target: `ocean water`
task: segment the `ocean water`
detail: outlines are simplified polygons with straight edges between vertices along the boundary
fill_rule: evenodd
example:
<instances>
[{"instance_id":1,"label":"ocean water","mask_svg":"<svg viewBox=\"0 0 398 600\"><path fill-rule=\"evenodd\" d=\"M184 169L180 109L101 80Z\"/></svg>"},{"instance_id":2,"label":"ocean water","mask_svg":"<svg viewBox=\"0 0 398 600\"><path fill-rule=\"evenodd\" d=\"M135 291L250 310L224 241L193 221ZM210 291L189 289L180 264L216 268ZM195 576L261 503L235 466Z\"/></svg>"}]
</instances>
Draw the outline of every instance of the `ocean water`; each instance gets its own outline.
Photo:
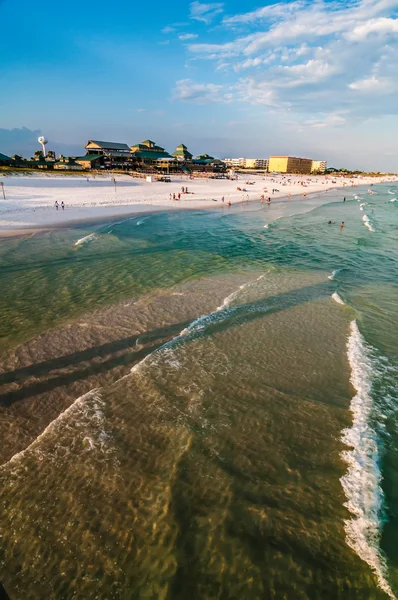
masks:
<instances>
[{"instance_id":1,"label":"ocean water","mask_svg":"<svg viewBox=\"0 0 398 600\"><path fill-rule=\"evenodd\" d=\"M151 214L100 225L1 241L0 247L0 440L0 578L11 599L266 599L381 599L398 597L398 429L398 302L398 187L382 184L345 191L346 203L338 191L270 207L256 204L231 209Z\"/></svg>"}]
</instances>

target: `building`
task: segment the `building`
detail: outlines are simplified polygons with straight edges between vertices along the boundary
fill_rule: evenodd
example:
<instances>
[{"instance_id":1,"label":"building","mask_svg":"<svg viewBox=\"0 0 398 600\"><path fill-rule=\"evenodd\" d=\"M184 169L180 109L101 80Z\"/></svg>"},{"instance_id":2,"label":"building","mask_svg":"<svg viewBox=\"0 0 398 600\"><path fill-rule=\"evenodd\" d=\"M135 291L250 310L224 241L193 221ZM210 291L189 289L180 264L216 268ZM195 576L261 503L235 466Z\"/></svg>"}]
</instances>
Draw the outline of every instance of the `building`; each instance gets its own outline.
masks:
<instances>
[{"instance_id":1,"label":"building","mask_svg":"<svg viewBox=\"0 0 398 600\"><path fill-rule=\"evenodd\" d=\"M97 155L102 157L101 167L109 168L119 168L126 169L133 168L134 164L130 148L127 144L93 140L89 140L85 147L88 156Z\"/></svg>"},{"instance_id":2,"label":"building","mask_svg":"<svg viewBox=\"0 0 398 600\"><path fill-rule=\"evenodd\" d=\"M270 159L260 158L248 158L243 160L245 160L244 168L256 169L261 169L268 170L269 160Z\"/></svg>"},{"instance_id":3,"label":"building","mask_svg":"<svg viewBox=\"0 0 398 600\"><path fill-rule=\"evenodd\" d=\"M193 156L188 150L187 148L184 144L180 144L172 155L174 157L179 161L182 162L189 162L192 160Z\"/></svg>"},{"instance_id":4,"label":"building","mask_svg":"<svg viewBox=\"0 0 398 600\"><path fill-rule=\"evenodd\" d=\"M12 164L13 162L12 158L0 153L0 166L8 166Z\"/></svg>"},{"instance_id":5,"label":"building","mask_svg":"<svg viewBox=\"0 0 398 600\"><path fill-rule=\"evenodd\" d=\"M229 168L245 168L245 164L246 160L245 158L224 158L223 161Z\"/></svg>"},{"instance_id":6,"label":"building","mask_svg":"<svg viewBox=\"0 0 398 600\"><path fill-rule=\"evenodd\" d=\"M176 170L178 167L177 159L166 152L164 148L157 145L152 140L146 140L131 147L132 156L138 166L149 169L157 168L163 170Z\"/></svg>"},{"instance_id":7,"label":"building","mask_svg":"<svg viewBox=\"0 0 398 600\"><path fill-rule=\"evenodd\" d=\"M194 170L206 172L223 173L226 171L227 167L226 163L207 154L203 154L195 157L192 161L192 167Z\"/></svg>"},{"instance_id":8,"label":"building","mask_svg":"<svg viewBox=\"0 0 398 600\"><path fill-rule=\"evenodd\" d=\"M83 169L90 170L95 170L101 168L103 165L103 156L98 154L88 154L81 157L77 157L74 162L78 163Z\"/></svg>"},{"instance_id":9,"label":"building","mask_svg":"<svg viewBox=\"0 0 398 600\"><path fill-rule=\"evenodd\" d=\"M54 165L54 169L59 170L70 170L81 171L83 168L83 166L77 162L74 158L61 155L59 159Z\"/></svg>"},{"instance_id":10,"label":"building","mask_svg":"<svg viewBox=\"0 0 398 600\"><path fill-rule=\"evenodd\" d=\"M294 157L286 156L270 156L269 160L269 164L268 168L270 172L286 173L305 174L310 174L312 170L312 159Z\"/></svg>"},{"instance_id":11,"label":"building","mask_svg":"<svg viewBox=\"0 0 398 600\"><path fill-rule=\"evenodd\" d=\"M316 172L317 173L324 174L327 168L327 162L325 161L312 161L312 165L311 170L312 173Z\"/></svg>"}]
</instances>

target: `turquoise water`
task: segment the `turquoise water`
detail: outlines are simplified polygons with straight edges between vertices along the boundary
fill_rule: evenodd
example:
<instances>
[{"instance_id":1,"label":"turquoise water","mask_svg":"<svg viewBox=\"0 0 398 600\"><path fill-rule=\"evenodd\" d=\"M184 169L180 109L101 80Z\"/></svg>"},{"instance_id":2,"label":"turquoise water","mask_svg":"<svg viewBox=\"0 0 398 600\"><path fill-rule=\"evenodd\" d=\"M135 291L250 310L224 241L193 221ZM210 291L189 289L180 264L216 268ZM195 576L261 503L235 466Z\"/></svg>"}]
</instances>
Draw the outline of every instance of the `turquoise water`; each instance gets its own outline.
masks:
<instances>
[{"instance_id":1,"label":"turquoise water","mask_svg":"<svg viewBox=\"0 0 398 600\"><path fill-rule=\"evenodd\" d=\"M340 192L327 192L309 212L290 203L285 216L274 221L276 206L253 205L230 210L146 215L104 225L2 241L0 252L1 282L0 315L1 330L0 395L2 538L0 577L12 598L293 598L389 598L398 594L396 538L398 523L397 469L398 311L397 305L398 257L398 187L377 184L370 189L351 189L344 204Z\"/></svg>"}]
</instances>

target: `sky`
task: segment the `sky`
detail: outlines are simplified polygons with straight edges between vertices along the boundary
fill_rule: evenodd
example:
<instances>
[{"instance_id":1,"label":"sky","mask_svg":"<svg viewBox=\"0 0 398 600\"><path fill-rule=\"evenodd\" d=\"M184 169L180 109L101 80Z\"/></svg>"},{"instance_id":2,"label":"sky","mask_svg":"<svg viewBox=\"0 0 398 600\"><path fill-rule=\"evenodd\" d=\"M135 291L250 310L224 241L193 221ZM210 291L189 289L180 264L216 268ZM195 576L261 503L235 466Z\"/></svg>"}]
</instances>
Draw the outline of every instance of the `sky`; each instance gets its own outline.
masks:
<instances>
[{"instance_id":1,"label":"sky","mask_svg":"<svg viewBox=\"0 0 398 600\"><path fill-rule=\"evenodd\" d=\"M329 166L398 172L398 0L296 0L271 3L260 0L213 2L123 2L67 3L0 0L0 20L2 24L0 72L0 152L9 155L17 153L28 156L38 149L37 136L43 134L49 139L48 148L64 154L83 154L88 139L123 142L132 145L149 138L172 152L179 143L185 143L194 155L206 152L216 157L266 157L273 154L286 154L328 161Z\"/></svg>"}]
</instances>

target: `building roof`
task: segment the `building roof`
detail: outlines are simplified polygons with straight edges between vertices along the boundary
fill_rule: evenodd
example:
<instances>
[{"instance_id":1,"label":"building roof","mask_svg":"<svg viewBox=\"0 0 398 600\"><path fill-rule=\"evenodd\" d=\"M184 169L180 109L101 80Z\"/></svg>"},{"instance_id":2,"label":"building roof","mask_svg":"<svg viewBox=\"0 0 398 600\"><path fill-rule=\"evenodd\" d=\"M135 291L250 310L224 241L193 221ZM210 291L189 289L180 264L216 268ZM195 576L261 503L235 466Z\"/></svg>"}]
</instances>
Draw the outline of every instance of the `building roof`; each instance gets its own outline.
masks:
<instances>
[{"instance_id":1,"label":"building roof","mask_svg":"<svg viewBox=\"0 0 398 600\"><path fill-rule=\"evenodd\" d=\"M102 158L102 156L97 154L87 154L87 155L80 157L76 157L75 160L78 161L87 161L92 162L96 160L98 160Z\"/></svg>"},{"instance_id":2,"label":"building roof","mask_svg":"<svg viewBox=\"0 0 398 600\"><path fill-rule=\"evenodd\" d=\"M167 158L173 158L167 152L163 151L158 151L150 150L146 149L148 150L140 150L133 153L132 152L132 157L134 158L147 159L151 159L155 160Z\"/></svg>"},{"instance_id":3,"label":"building roof","mask_svg":"<svg viewBox=\"0 0 398 600\"><path fill-rule=\"evenodd\" d=\"M7 161L11 162L12 160L12 158L7 156L8 155L5 155L1 153L0 154L0 161Z\"/></svg>"},{"instance_id":4,"label":"building roof","mask_svg":"<svg viewBox=\"0 0 398 600\"><path fill-rule=\"evenodd\" d=\"M177 146L177 150L187 150L187 146L183 145L185 144L179 144L181 145Z\"/></svg>"},{"instance_id":5,"label":"building roof","mask_svg":"<svg viewBox=\"0 0 398 600\"><path fill-rule=\"evenodd\" d=\"M128 145L123 143L119 143L109 142L103 141L89 140L86 146L85 147L86 149L89 145L93 144L97 147L106 150L108 149L113 150L125 150L129 151L130 149Z\"/></svg>"},{"instance_id":6,"label":"building roof","mask_svg":"<svg viewBox=\"0 0 398 600\"><path fill-rule=\"evenodd\" d=\"M199 155L195 157L195 160L214 160L214 157L211 156L207 154L202 154L204 155Z\"/></svg>"},{"instance_id":7,"label":"building roof","mask_svg":"<svg viewBox=\"0 0 398 600\"><path fill-rule=\"evenodd\" d=\"M134 153L134 149L138 149L138 151L144 150L143 151L159 152L163 152L166 150L162 147L157 145L153 142L149 140L146 140L146 141L136 144L131 147L131 149Z\"/></svg>"}]
</instances>

